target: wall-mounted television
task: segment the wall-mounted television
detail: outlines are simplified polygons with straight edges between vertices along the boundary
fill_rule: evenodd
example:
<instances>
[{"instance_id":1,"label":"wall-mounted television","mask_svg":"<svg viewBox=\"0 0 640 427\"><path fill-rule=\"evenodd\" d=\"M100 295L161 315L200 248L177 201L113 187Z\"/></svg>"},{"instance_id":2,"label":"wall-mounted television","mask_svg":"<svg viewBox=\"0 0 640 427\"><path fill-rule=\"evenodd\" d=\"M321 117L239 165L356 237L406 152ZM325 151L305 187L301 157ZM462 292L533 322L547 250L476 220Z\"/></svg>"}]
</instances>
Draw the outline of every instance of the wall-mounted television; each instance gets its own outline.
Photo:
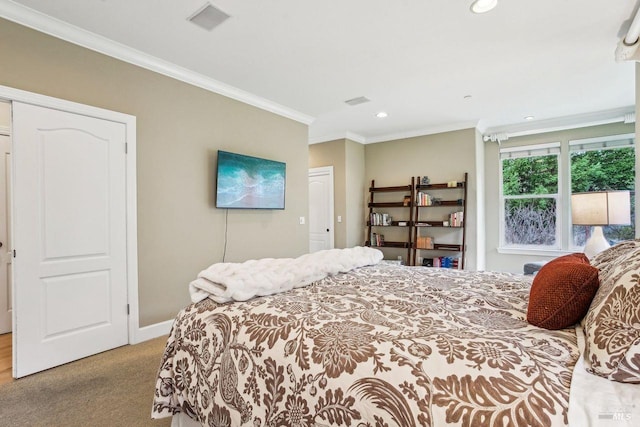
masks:
<instances>
[{"instance_id":1,"label":"wall-mounted television","mask_svg":"<svg viewBox=\"0 0 640 427\"><path fill-rule=\"evenodd\" d=\"M218 150L217 173L216 208L258 209L285 209L285 203L286 163Z\"/></svg>"}]
</instances>

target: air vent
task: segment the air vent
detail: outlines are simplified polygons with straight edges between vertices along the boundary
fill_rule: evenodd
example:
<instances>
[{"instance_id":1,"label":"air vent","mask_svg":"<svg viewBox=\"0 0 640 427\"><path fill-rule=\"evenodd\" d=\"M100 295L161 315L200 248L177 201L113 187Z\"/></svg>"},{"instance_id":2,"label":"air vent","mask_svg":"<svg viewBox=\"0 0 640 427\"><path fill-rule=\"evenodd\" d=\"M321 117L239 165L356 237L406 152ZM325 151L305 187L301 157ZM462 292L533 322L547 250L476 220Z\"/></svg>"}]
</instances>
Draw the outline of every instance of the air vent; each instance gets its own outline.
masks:
<instances>
[{"instance_id":1,"label":"air vent","mask_svg":"<svg viewBox=\"0 0 640 427\"><path fill-rule=\"evenodd\" d=\"M370 102L370 99L369 99L364 96L360 96L360 97L353 98L345 101L345 103L351 106L354 106L365 103Z\"/></svg>"},{"instance_id":2,"label":"air vent","mask_svg":"<svg viewBox=\"0 0 640 427\"><path fill-rule=\"evenodd\" d=\"M231 16L213 6L208 2L199 9L190 16L187 20L208 31L212 30Z\"/></svg>"}]
</instances>

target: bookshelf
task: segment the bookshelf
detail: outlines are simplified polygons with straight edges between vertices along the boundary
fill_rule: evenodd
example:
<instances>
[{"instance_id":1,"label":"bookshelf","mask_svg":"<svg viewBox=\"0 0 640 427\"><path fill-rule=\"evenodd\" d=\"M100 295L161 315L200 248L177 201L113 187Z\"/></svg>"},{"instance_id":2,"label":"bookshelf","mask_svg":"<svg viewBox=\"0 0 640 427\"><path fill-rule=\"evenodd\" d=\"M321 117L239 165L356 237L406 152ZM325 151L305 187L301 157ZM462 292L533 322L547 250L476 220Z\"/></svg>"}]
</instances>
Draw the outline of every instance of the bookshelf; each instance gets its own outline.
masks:
<instances>
[{"instance_id":1,"label":"bookshelf","mask_svg":"<svg viewBox=\"0 0 640 427\"><path fill-rule=\"evenodd\" d=\"M393 248L395 254L399 253L398 249L406 249L405 264L412 265L411 257L414 252L411 240L412 236L412 220L414 201L415 178L412 177L410 184L398 186L376 187L375 180L372 180L369 190L369 200L368 204L369 212L367 223L367 239L364 245L381 249L387 257L391 251L386 251L387 248Z\"/></svg>"},{"instance_id":2,"label":"bookshelf","mask_svg":"<svg viewBox=\"0 0 640 427\"><path fill-rule=\"evenodd\" d=\"M412 219L412 235L410 239L413 265L422 265L464 269L464 264L466 248L466 222L464 217L466 210L468 178L468 173L465 173L462 181L453 181L446 183L423 183L421 177L412 178L414 199ZM423 265L418 259L427 260Z\"/></svg>"}]
</instances>

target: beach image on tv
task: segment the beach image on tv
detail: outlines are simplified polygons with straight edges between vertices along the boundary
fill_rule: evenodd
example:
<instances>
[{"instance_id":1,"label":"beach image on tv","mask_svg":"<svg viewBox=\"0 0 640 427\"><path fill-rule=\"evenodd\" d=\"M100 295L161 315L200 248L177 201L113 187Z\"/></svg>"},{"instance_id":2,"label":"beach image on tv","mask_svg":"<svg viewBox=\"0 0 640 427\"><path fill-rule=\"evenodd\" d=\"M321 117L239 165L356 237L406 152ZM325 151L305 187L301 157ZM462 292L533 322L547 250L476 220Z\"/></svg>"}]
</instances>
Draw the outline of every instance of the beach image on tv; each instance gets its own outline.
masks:
<instances>
[{"instance_id":1,"label":"beach image on tv","mask_svg":"<svg viewBox=\"0 0 640 427\"><path fill-rule=\"evenodd\" d=\"M286 163L226 152L218 151L218 160L216 207L221 208L277 209L284 209L286 167Z\"/></svg>"}]
</instances>

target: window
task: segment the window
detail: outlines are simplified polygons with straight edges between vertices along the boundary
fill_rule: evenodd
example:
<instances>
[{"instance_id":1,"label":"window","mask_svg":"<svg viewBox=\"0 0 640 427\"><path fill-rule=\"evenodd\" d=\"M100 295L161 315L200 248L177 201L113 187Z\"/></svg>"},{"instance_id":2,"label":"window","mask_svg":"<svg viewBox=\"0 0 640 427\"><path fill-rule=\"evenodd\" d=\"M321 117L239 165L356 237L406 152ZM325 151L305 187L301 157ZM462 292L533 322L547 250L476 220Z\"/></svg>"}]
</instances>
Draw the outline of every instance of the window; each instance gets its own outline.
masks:
<instances>
[{"instance_id":1,"label":"window","mask_svg":"<svg viewBox=\"0 0 640 427\"><path fill-rule=\"evenodd\" d=\"M632 239L635 234L634 214L635 208L635 142L632 134L565 142L505 148L500 148L500 204L500 245L502 250L518 252L529 250L544 251L580 251L589 237L590 226L571 226L570 197L572 193L613 190L629 190L631 194L631 225L604 227L605 236L611 244L621 240Z\"/></svg>"},{"instance_id":2,"label":"window","mask_svg":"<svg viewBox=\"0 0 640 427\"><path fill-rule=\"evenodd\" d=\"M560 143L501 150L502 204L501 214L502 218L502 247L559 249L559 198L560 192L559 165Z\"/></svg>"},{"instance_id":3,"label":"window","mask_svg":"<svg viewBox=\"0 0 640 427\"><path fill-rule=\"evenodd\" d=\"M569 151L571 174L571 193L595 191L622 190L629 190L631 194L631 225L615 225L603 227L605 237L611 245L622 240L634 239L635 233L635 195L634 191L635 179L635 153L633 137L622 137L618 139L597 139L573 141L569 142ZM573 225L571 249L583 248L589 236L590 227Z\"/></svg>"}]
</instances>

